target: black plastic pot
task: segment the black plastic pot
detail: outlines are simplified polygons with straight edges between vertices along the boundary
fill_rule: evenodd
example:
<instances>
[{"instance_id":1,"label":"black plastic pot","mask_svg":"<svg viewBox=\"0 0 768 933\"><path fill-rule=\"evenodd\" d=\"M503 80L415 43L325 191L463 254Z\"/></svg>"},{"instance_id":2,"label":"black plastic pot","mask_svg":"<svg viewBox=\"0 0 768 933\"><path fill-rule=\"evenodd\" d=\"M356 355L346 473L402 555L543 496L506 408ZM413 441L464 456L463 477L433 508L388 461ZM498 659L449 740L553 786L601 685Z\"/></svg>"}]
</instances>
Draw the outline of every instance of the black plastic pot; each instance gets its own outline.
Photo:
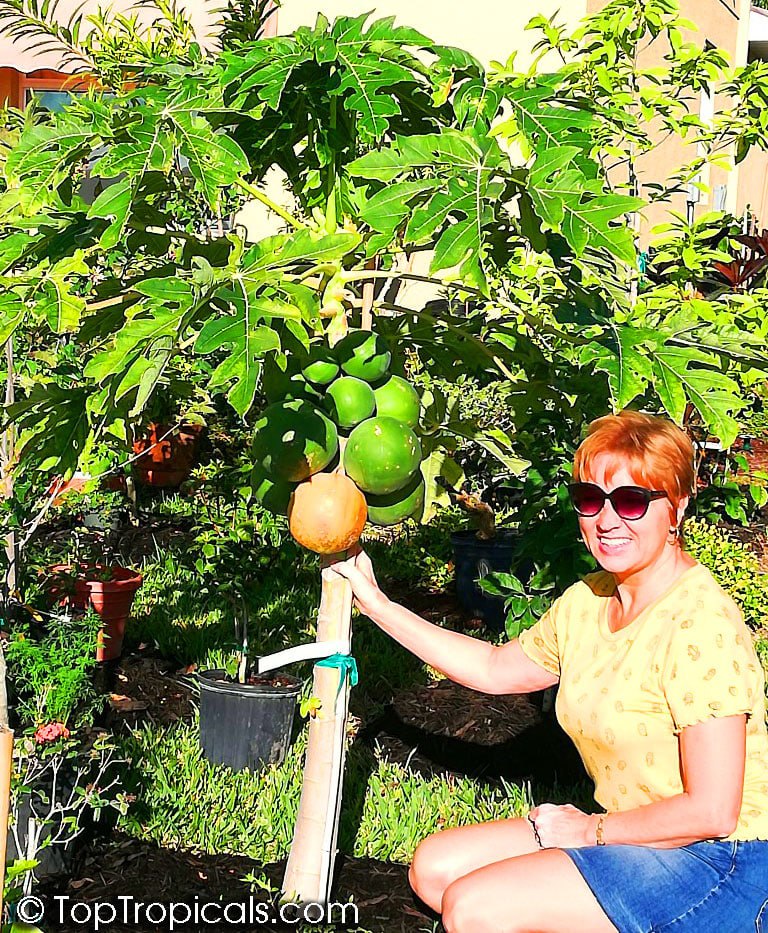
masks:
<instances>
[{"instance_id":1,"label":"black plastic pot","mask_svg":"<svg viewBox=\"0 0 768 933\"><path fill-rule=\"evenodd\" d=\"M302 684L298 679L281 674L280 679L291 683L278 686L266 684L241 684L230 679L224 670L200 671L200 743L206 758L211 762L228 766L234 770L258 771L268 765L282 763L289 745L297 698Z\"/></svg>"},{"instance_id":2,"label":"black plastic pot","mask_svg":"<svg viewBox=\"0 0 768 933\"><path fill-rule=\"evenodd\" d=\"M451 537L454 553L455 577L457 595L463 610L473 617L482 619L490 629L500 632L505 628L504 598L484 593L477 582L492 572L509 572L517 543L517 536L512 532L499 531L492 540L479 540L473 530L453 532Z\"/></svg>"}]
</instances>

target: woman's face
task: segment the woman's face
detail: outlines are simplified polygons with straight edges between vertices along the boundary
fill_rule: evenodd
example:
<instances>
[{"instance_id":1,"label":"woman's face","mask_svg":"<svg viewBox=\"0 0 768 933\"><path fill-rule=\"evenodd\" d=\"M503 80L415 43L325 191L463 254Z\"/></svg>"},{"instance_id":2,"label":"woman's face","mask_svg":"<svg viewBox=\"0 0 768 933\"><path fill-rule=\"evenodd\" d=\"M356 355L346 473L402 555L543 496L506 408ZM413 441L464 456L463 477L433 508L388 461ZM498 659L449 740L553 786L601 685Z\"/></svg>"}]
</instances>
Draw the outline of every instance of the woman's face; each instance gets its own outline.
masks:
<instances>
[{"instance_id":1,"label":"woman's face","mask_svg":"<svg viewBox=\"0 0 768 933\"><path fill-rule=\"evenodd\" d=\"M670 534L670 526L679 524L687 504L687 498L681 501L677 511L667 497L651 500L645 516L635 520L623 520L614 510L610 501L606 499L600 512L594 517L578 517L583 539L589 550L604 570L624 576L640 571L656 563L674 539ZM615 455L605 453L597 456L591 465L590 474L581 476L581 481L594 483L608 493L621 486L631 485L648 488L646 484L633 475L626 466L618 464Z\"/></svg>"}]
</instances>

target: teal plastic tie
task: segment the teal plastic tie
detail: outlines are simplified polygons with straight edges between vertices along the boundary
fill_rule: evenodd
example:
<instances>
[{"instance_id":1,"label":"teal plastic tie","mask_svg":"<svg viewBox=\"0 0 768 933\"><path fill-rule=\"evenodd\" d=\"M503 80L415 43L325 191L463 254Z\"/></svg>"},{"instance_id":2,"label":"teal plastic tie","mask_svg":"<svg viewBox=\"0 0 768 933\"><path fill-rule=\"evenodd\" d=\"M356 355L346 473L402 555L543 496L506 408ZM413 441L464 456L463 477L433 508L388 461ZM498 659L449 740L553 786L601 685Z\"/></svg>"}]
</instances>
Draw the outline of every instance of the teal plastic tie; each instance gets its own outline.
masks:
<instances>
[{"instance_id":1,"label":"teal plastic tie","mask_svg":"<svg viewBox=\"0 0 768 933\"><path fill-rule=\"evenodd\" d=\"M337 653L323 659L316 661L316 666L338 668L340 672L339 684L336 695L337 699L340 693L346 677L349 677L350 686L356 686L360 678L355 658L350 655Z\"/></svg>"}]
</instances>

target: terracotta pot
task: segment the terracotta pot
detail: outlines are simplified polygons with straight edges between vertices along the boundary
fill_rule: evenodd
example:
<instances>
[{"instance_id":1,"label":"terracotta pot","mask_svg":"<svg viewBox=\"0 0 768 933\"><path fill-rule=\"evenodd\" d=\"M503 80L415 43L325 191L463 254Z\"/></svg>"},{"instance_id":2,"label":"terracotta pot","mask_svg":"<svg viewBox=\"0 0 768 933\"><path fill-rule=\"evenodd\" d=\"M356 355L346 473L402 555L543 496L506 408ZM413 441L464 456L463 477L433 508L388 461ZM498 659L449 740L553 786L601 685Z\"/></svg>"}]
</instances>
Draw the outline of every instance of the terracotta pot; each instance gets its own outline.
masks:
<instances>
[{"instance_id":1,"label":"terracotta pot","mask_svg":"<svg viewBox=\"0 0 768 933\"><path fill-rule=\"evenodd\" d=\"M82 492L88 482L92 481L92 476L88 473L77 471L69 480L65 480L61 477L55 477L45 492L49 495L55 495L51 504L55 507L59 507L65 502L66 494L72 492ZM112 473L102 478L99 484L100 489L111 491L126 491L125 477L119 474Z\"/></svg>"},{"instance_id":2,"label":"terracotta pot","mask_svg":"<svg viewBox=\"0 0 768 933\"><path fill-rule=\"evenodd\" d=\"M141 483L158 487L178 487L190 474L195 462L198 443L203 429L203 425L183 424L171 432L171 425L151 423L148 428L146 435L133 443L133 451L138 457L133 464L135 475Z\"/></svg>"},{"instance_id":3,"label":"terracotta pot","mask_svg":"<svg viewBox=\"0 0 768 933\"><path fill-rule=\"evenodd\" d=\"M64 565L51 567L49 572L58 576L62 582L48 588L55 597L62 597L74 608L84 610L91 606L101 618L103 623L98 635L96 658L98 662L116 659L121 653L126 623L134 596L144 581L140 573L127 568L93 565L77 569ZM88 579L87 575L105 575L109 571L109 579Z\"/></svg>"}]
</instances>

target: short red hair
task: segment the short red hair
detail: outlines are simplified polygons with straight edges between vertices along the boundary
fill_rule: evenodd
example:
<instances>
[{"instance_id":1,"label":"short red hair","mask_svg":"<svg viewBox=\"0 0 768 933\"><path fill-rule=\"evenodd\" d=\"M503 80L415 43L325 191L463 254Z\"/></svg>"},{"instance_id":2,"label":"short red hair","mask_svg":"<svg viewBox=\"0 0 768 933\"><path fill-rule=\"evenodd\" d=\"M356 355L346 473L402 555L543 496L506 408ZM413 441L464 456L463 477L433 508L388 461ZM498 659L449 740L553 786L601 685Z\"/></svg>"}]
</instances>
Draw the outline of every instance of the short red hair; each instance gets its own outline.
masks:
<instances>
[{"instance_id":1,"label":"short red hair","mask_svg":"<svg viewBox=\"0 0 768 933\"><path fill-rule=\"evenodd\" d=\"M573 468L574 481L580 481L585 474L590 474L592 465L597 456L607 453L615 455L617 459L616 469L625 464L643 486L665 491L673 505L677 506L682 498L693 494L695 481L694 452L692 442L683 430L668 419L630 410L625 410L613 415L604 416L590 423L587 435L575 453Z\"/></svg>"}]
</instances>

